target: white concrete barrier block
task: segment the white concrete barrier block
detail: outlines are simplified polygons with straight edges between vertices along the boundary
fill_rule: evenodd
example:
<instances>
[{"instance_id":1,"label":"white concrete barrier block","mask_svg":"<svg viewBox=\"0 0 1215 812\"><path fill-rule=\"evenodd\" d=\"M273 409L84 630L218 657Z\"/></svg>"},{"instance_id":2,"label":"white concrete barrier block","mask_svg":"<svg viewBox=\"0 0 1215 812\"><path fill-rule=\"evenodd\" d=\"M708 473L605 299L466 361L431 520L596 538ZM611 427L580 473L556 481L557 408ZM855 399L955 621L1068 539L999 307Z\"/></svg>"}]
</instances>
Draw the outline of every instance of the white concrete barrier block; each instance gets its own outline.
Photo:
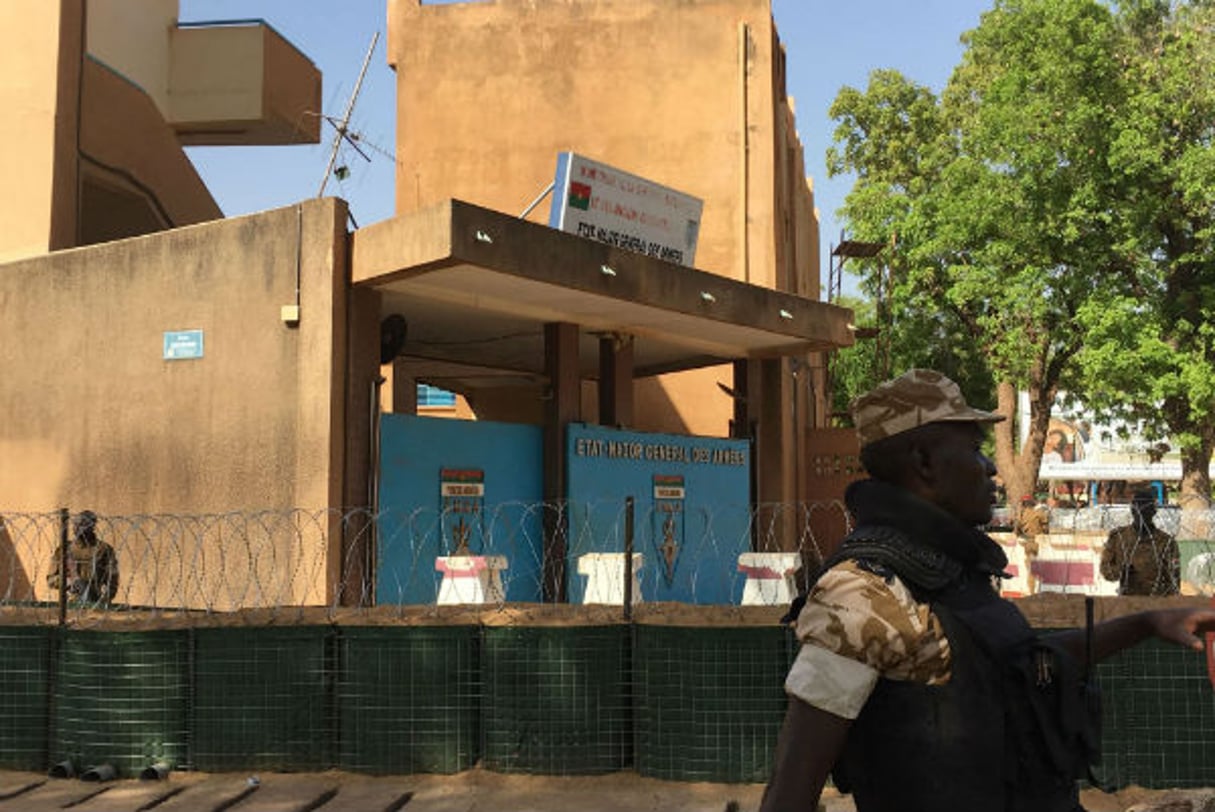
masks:
<instances>
[{"instance_id":1,"label":"white concrete barrier block","mask_svg":"<svg viewBox=\"0 0 1215 812\"><path fill-rule=\"evenodd\" d=\"M741 603L745 605L783 605L791 602L796 593L795 574L801 567L801 557L799 553L780 552L776 553L764 553L748 552L739 555L738 570L747 576Z\"/></svg>"},{"instance_id":2,"label":"white concrete barrier block","mask_svg":"<svg viewBox=\"0 0 1215 812\"><path fill-rule=\"evenodd\" d=\"M438 595L437 603L441 605L456 604L502 603L506 600L500 572L508 568L507 558L503 556L441 556L436 558L435 567L443 576Z\"/></svg>"},{"instance_id":3,"label":"white concrete barrier block","mask_svg":"<svg viewBox=\"0 0 1215 812\"><path fill-rule=\"evenodd\" d=\"M578 557L578 573L588 577L582 603L589 604L624 605L624 553L587 553ZM642 603L639 574L644 562L644 556L640 553L633 553L632 558L633 581L632 586L632 604Z\"/></svg>"}]
</instances>

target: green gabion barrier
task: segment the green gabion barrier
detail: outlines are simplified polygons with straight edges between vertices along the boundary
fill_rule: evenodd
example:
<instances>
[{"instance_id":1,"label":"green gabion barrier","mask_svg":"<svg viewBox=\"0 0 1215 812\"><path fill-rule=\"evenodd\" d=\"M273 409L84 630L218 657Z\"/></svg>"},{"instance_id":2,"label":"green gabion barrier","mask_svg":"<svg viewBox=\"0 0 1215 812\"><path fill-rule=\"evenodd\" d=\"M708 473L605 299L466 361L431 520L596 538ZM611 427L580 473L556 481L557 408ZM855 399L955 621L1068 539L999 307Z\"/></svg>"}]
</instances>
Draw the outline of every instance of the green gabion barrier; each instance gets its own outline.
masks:
<instances>
[{"instance_id":1,"label":"green gabion barrier","mask_svg":"<svg viewBox=\"0 0 1215 812\"><path fill-rule=\"evenodd\" d=\"M479 626L400 627L343 627L339 633L339 671L336 700L340 727L340 769L384 774L452 773L471 768L480 756L480 693Z\"/></svg>"},{"instance_id":2,"label":"green gabion barrier","mask_svg":"<svg viewBox=\"0 0 1215 812\"><path fill-rule=\"evenodd\" d=\"M1205 657L1193 651L1152 640L1129 649L1100 664L1098 671L1103 693L1103 759L1096 776L1105 784L1119 787L1134 784L1150 788L1205 787L1215 786L1215 691L1208 676Z\"/></svg>"},{"instance_id":3,"label":"green gabion barrier","mask_svg":"<svg viewBox=\"0 0 1215 812\"><path fill-rule=\"evenodd\" d=\"M317 771L331 767L334 735L331 696L333 630L327 626L198 629L195 633L191 763L196 770L217 772L239 770Z\"/></svg>"},{"instance_id":4,"label":"green gabion barrier","mask_svg":"<svg viewBox=\"0 0 1215 812\"><path fill-rule=\"evenodd\" d=\"M792 634L783 627L734 628L637 625L636 630L635 663L637 770L642 775L670 780L752 783L769 780L774 747L788 701L782 687L794 652Z\"/></svg>"},{"instance_id":5,"label":"green gabion barrier","mask_svg":"<svg viewBox=\"0 0 1215 812\"><path fill-rule=\"evenodd\" d=\"M546 627L486 627L483 631L483 689L484 766L493 771L554 774L591 774L613 772L632 766L631 700L629 683L630 627L616 626Z\"/></svg>"},{"instance_id":6,"label":"green gabion barrier","mask_svg":"<svg viewBox=\"0 0 1215 812\"><path fill-rule=\"evenodd\" d=\"M0 769L39 771L47 769L48 723L48 698L51 687L50 670L51 630L47 628L2 627L0 631Z\"/></svg>"},{"instance_id":7,"label":"green gabion barrier","mask_svg":"<svg viewBox=\"0 0 1215 812\"><path fill-rule=\"evenodd\" d=\"M187 755L188 637L184 631L106 632L66 630L60 633L53 703L53 730L49 756L52 763L70 759L78 770L109 763L121 774L128 777L159 761L176 767L185 764Z\"/></svg>"}]
</instances>

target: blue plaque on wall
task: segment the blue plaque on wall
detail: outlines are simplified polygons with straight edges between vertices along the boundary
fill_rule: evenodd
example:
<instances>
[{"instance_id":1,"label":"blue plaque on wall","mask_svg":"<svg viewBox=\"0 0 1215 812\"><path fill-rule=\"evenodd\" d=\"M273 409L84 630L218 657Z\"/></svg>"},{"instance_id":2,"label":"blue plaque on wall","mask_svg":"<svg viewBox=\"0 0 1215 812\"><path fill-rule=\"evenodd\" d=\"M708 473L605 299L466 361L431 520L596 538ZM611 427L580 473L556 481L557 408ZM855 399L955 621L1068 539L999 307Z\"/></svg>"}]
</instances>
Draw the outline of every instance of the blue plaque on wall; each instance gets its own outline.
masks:
<instances>
[{"instance_id":1,"label":"blue plaque on wall","mask_svg":"<svg viewBox=\"0 0 1215 812\"><path fill-rule=\"evenodd\" d=\"M163 335L163 360L179 360L198 359L204 357L204 340L203 329L172 331L165 331Z\"/></svg>"}]
</instances>

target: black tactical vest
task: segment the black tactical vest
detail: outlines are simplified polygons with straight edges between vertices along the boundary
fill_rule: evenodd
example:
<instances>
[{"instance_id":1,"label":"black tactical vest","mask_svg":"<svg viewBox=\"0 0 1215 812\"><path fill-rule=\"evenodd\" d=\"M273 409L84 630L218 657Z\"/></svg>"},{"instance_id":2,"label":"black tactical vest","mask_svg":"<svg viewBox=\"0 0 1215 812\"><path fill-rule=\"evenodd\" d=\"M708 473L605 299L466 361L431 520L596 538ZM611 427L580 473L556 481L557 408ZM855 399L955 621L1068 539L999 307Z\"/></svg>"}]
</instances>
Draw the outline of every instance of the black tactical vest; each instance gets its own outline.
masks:
<instances>
[{"instance_id":1,"label":"black tactical vest","mask_svg":"<svg viewBox=\"0 0 1215 812\"><path fill-rule=\"evenodd\" d=\"M998 595L988 574L966 569L943 553L916 544L891 528L868 527L855 531L823 569L848 558L881 575L897 574L919 601L928 603L941 622L952 649L951 680L941 687L881 678L852 728L833 775L837 788L853 794L859 812L1074 812L1079 809L1077 782L1099 748L1099 731L1086 724L1094 707L1074 659L1040 639L1016 607Z\"/></svg>"}]
</instances>

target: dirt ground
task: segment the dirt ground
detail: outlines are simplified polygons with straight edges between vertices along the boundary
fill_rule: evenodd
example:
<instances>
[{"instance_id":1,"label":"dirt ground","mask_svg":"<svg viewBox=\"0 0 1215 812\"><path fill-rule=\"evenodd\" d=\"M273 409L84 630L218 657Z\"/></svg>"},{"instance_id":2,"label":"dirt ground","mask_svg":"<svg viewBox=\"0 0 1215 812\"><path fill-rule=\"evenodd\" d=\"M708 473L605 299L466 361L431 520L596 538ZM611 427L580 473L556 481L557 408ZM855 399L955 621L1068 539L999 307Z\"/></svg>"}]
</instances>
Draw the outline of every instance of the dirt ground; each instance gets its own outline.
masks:
<instances>
[{"instance_id":1,"label":"dirt ground","mask_svg":"<svg viewBox=\"0 0 1215 812\"><path fill-rule=\"evenodd\" d=\"M686 812L723 812L730 801L736 802L740 812L757 810L764 786L661 781L628 772L599 776L561 777L499 774L476 769L453 775L369 776L338 772L258 775L232 774L171 773L164 781L121 780L95 784L75 779L53 780L36 773L0 772L0 812L49 812L69 807L76 812L222 812L424 812ZM1215 790L1149 790L1133 787L1111 794L1087 790L1081 799L1089 812L1215 812ZM850 798L828 791L823 804L824 812L855 812Z\"/></svg>"}]
</instances>

